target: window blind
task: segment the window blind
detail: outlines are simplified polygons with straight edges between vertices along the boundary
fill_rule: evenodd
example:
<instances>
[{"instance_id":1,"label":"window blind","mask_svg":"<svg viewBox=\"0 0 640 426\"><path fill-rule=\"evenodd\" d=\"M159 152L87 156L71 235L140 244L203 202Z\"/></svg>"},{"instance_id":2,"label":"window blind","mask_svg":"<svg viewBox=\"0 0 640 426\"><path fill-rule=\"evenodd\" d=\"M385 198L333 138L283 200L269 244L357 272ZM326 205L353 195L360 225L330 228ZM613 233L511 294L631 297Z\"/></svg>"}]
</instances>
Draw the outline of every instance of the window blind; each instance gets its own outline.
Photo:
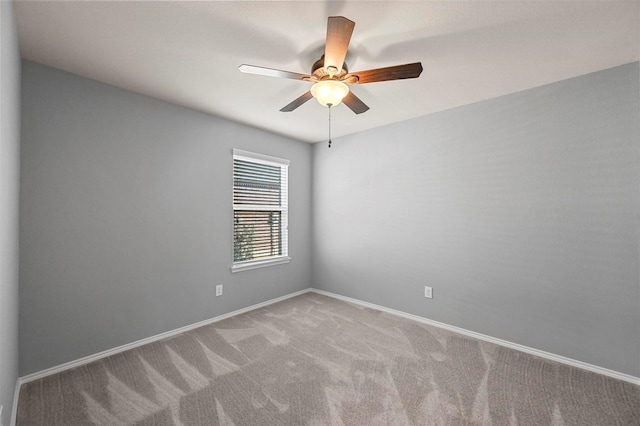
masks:
<instances>
[{"instance_id":1,"label":"window blind","mask_svg":"<svg viewBox=\"0 0 640 426\"><path fill-rule=\"evenodd\" d=\"M262 261L288 256L288 161L257 154L234 150L233 165L234 246L234 264L246 262Z\"/></svg>"}]
</instances>

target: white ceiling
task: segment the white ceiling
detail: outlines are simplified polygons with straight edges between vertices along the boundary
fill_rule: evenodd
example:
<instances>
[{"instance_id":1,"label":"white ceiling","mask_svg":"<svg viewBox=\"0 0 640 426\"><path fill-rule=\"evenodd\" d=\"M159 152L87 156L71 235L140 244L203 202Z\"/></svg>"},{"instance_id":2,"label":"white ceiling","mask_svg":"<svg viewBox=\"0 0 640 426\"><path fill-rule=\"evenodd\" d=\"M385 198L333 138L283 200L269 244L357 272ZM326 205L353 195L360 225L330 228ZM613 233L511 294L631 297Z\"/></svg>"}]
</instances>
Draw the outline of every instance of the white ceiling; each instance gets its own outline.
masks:
<instances>
[{"instance_id":1,"label":"white ceiling","mask_svg":"<svg viewBox=\"0 0 640 426\"><path fill-rule=\"evenodd\" d=\"M374 1L219 2L215 1L39 1L17 0L15 5L21 54L24 58L113 85L308 142L324 141L327 137L327 110L313 99L289 114L278 110L309 89L311 83L239 73L238 66L244 63L307 74L324 50L327 16L341 15L357 22L346 60L350 70L355 71L420 61L425 69L419 79L352 85L352 91L372 109L356 116L343 104L332 110L333 137L348 134L635 61L640 60L640 1L620 1Z\"/></svg>"}]
</instances>

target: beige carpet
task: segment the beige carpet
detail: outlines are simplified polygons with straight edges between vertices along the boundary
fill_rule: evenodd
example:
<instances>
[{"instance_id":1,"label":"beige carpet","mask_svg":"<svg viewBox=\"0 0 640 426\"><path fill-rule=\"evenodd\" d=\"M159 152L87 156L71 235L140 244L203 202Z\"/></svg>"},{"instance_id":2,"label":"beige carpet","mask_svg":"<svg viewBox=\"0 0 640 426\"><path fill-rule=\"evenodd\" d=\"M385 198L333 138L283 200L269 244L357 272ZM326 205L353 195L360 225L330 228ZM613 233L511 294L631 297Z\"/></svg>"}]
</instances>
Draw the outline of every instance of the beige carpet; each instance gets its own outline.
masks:
<instances>
[{"instance_id":1,"label":"beige carpet","mask_svg":"<svg viewBox=\"0 0 640 426\"><path fill-rule=\"evenodd\" d=\"M21 386L17 419L17 425L364 425L618 425L640 425L640 387L398 317L310 293L253 311Z\"/></svg>"}]
</instances>

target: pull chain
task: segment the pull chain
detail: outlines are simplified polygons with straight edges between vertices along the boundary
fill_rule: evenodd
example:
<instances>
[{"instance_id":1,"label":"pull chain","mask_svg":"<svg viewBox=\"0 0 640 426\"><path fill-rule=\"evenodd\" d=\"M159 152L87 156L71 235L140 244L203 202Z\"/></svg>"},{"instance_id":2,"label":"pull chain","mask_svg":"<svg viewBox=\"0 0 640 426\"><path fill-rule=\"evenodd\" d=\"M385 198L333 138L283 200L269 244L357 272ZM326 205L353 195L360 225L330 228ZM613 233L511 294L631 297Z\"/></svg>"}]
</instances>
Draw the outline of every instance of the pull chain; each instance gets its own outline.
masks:
<instances>
[{"instance_id":1,"label":"pull chain","mask_svg":"<svg viewBox=\"0 0 640 426\"><path fill-rule=\"evenodd\" d=\"M328 147L331 148L332 141L331 138L331 110L332 104L328 103L330 104L327 104L329 111L329 132Z\"/></svg>"}]
</instances>

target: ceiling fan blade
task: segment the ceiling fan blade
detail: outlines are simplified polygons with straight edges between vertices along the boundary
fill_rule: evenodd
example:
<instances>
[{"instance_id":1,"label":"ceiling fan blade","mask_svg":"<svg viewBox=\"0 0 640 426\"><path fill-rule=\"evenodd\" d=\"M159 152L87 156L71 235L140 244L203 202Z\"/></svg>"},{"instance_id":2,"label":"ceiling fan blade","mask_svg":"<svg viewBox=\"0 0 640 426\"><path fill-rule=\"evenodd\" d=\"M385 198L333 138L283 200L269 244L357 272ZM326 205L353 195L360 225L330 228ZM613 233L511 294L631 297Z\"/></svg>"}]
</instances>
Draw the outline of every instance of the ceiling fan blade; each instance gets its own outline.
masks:
<instances>
[{"instance_id":1,"label":"ceiling fan blade","mask_svg":"<svg viewBox=\"0 0 640 426\"><path fill-rule=\"evenodd\" d=\"M415 78L419 77L423 69L423 68L420 62L374 69L356 72L350 74L358 77L358 80L353 83L361 84L384 81Z\"/></svg>"},{"instance_id":2,"label":"ceiling fan blade","mask_svg":"<svg viewBox=\"0 0 640 426\"><path fill-rule=\"evenodd\" d=\"M310 78L310 75L280 70L267 68L244 64L243 64L238 67L241 72L245 73L254 74L273 77L293 79L300 80L306 80Z\"/></svg>"},{"instance_id":3,"label":"ceiling fan blade","mask_svg":"<svg viewBox=\"0 0 640 426\"><path fill-rule=\"evenodd\" d=\"M336 68L339 72L342 68L355 24L354 22L344 17L338 16L328 17L324 64L325 68L331 66Z\"/></svg>"},{"instance_id":4,"label":"ceiling fan blade","mask_svg":"<svg viewBox=\"0 0 640 426\"><path fill-rule=\"evenodd\" d=\"M347 95L342 101L345 105L351 109L354 113L359 114L366 112L370 108L351 91Z\"/></svg>"},{"instance_id":5,"label":"ceiling fan blade","mask_svg":"<svg viewBox=\"0 0 640 426\"><path fill-rule=\"evenodd\" d=\"M313 98L313 96L310 91L308 91L302 95L281 109L279 110L282 112L290 112L294 110L312 98Z\"/></svg>"}]
</instances>

